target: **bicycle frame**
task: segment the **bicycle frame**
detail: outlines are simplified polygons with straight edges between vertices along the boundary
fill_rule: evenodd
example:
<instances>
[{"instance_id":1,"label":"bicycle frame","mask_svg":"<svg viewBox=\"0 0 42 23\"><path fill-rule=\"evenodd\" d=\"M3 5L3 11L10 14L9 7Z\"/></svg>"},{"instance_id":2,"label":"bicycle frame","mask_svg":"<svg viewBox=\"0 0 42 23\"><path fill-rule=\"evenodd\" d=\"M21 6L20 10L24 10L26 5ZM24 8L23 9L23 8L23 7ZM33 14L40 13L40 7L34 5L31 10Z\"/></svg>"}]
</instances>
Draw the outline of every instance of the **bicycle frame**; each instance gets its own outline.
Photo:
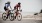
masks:
<instances>
[{"instance_id":1,"label":"bicycle frame","mask_svg":"<svg viewBox=\"0 0 42 23\"><path fill-rule=\"evenodd\" d=\"M19 13L19 11L21 12L22 11L20 10L19 10L14 13L16 13L16 17Z\"/></svg>"}]
</instances>

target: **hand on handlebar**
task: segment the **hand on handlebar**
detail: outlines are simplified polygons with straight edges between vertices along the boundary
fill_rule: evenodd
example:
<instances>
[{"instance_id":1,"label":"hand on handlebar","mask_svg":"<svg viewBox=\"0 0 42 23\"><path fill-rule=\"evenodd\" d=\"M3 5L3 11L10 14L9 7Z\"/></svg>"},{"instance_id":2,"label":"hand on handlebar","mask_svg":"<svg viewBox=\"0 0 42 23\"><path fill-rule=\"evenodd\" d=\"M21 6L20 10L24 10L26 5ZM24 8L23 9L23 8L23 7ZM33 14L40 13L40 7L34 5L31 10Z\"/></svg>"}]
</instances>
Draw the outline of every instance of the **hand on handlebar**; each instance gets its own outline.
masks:
<instances>
[{"instance_id":1,"label":"hand on handlebar","mask_svg":"<svg viewBox=\"0 0 42 23\"><path fill-rule=\"evenodd\" d=\"M21 10L17 10L21 12L23 11Z\"/></svg>"}]
</instances>

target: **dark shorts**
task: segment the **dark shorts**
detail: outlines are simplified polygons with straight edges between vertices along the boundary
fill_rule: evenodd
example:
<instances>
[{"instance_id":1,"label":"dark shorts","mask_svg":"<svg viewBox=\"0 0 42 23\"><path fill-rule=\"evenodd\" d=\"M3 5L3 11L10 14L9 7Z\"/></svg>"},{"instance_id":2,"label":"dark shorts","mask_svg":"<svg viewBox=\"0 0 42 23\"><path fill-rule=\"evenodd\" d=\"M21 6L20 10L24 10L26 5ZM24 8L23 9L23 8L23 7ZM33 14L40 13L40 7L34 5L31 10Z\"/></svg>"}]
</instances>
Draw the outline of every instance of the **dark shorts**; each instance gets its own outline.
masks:
<instances>
[{"instance_id":1,"label":"dark shorts","mask_svg":"<svg viewBox=\"0 0 42 23\"><path fill-rule=\"evenodd\" d=\"M4 9L5 11L8 10L5 5Z\"/></svg>"}]
</instances>

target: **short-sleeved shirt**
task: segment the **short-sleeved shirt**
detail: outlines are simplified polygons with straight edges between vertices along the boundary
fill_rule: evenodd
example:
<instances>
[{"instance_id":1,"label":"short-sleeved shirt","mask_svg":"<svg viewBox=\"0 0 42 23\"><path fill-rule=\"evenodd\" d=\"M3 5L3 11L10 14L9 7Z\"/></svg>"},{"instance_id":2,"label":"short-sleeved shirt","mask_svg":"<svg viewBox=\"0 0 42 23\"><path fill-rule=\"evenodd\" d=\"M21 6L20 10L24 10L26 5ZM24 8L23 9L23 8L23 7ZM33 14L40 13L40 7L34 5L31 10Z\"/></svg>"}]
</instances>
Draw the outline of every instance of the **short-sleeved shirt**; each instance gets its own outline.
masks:
<instances>
[{"instance_id":1,"label":"short-sleeved shirt","mask_svg":"<svg viewBox=\"0 0 42 23\"><path fill-rule=\"evenodd\" d=\"M20 7L22 7L18 4L13 8L19 10Z\"/></svg>"}]
</instances>

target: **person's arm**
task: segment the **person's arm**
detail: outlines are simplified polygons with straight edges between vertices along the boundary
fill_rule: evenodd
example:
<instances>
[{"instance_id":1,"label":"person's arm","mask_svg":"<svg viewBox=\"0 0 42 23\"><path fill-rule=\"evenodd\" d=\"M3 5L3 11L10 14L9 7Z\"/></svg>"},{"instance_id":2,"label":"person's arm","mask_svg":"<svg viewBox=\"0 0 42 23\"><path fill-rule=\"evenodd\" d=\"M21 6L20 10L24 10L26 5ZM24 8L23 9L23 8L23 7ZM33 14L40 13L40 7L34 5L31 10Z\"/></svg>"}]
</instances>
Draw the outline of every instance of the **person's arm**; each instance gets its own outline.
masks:
<instances>
[{"instance_id":1,"label":"person's arm","mask_svg":"<svg viewBox=\"0 0 42 23\"><path fill-rule=\"evenodd\" d=\"M10 5L11 11L12 9Z\"/></svg>"},{"instance_id":2,"label":"person's arm","mask_svg":"<svg viewBox=\"0 0 42 23\"><path fill-rule=\"evenodd\" d=\"M21 5L19 8L20 11L21 7Z\"/></svg>"}]
</instances>

